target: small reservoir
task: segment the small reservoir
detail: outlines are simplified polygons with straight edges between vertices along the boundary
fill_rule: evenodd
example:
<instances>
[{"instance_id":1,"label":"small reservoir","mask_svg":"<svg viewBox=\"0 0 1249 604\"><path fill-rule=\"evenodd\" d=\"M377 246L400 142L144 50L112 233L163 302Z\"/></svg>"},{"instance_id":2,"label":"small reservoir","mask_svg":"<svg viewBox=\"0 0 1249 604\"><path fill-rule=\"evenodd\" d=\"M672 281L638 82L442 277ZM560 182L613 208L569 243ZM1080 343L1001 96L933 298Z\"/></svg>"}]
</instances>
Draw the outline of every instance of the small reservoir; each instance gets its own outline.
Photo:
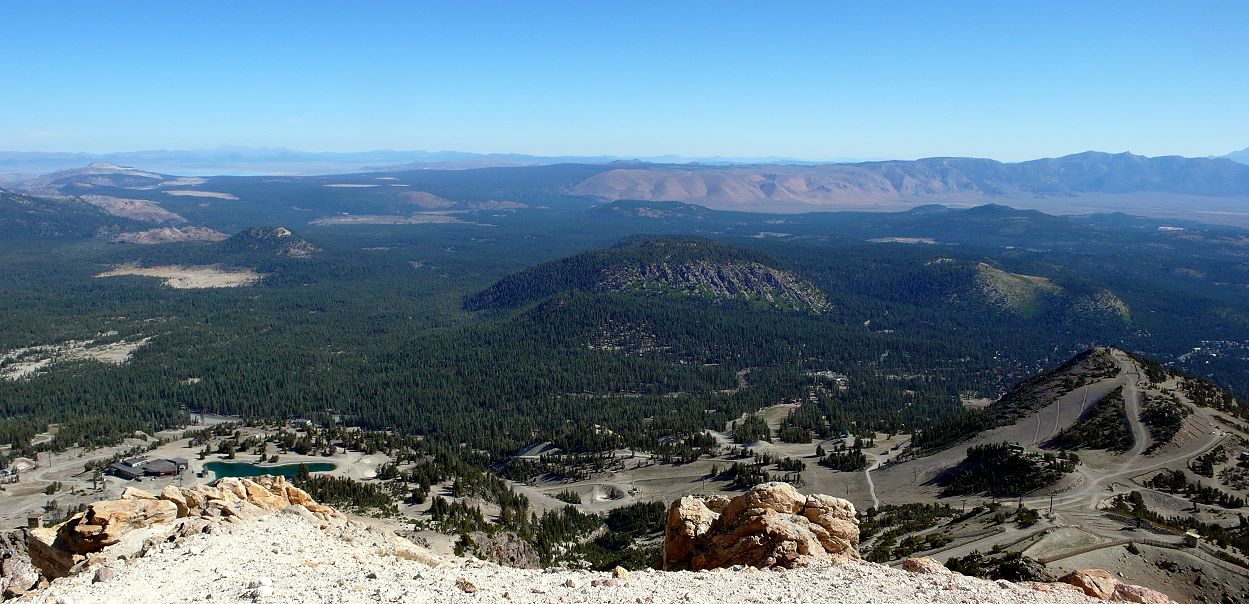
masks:
<instances>
[{"instance_id":1,"label":"small reservoir","mask_svg":"<svg viewBox=\"0 0 1249 604\"><path fill-rule=\"evenodd\" d=\"M204 470L212 473L215 478L234 477L251 477L263 475L278 475L290 478L296 476L301 465L306 466L310 472L314 473L331 471L336 468L336 464L326 462L294 463L267 465L260 465L244 462L231 462L213 461L204 464Z\"/></svg>"}]
</instances>

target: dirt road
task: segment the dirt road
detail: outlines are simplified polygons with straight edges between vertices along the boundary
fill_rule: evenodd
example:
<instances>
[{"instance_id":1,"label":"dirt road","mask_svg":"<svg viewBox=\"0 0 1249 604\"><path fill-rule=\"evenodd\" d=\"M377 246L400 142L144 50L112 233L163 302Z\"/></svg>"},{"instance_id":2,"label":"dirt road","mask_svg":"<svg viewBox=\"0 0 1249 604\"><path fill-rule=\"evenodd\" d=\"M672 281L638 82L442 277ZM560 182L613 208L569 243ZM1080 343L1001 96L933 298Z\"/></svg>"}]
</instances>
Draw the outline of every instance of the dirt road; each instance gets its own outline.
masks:
<instances>
[{"instance_id":1,"label":"dirt road","mask_svg":"<svg viewBox=\"0 0 1249 604\"><path fill-rule=\"evenodd\" d=\"M1143 459L1151 441L1147 428L1140 419L1140 405L1141 399L1140 384L1142 377L1140 369L1132 359L1122 352L1115 350L1113 355L1120 368L1119 381L1122 385L1126 412L1134 441L1132 448L1115 461L1114 467L1098 469L1082 465L1076 470L1084 477L1083 487L1053 499L1054 506L1068 507L1075 505L1094 510L1105 497L1115 481L1162 468L1177 462L1186 461L1220 442L1224 437L1212 435L1193 447L1165 457ZM1036 506L1049 503L1049 496L1024 499L1026 504ZM1207 423L1211 420L1201 408L1196 407L1193 412Z\"/></svg>"},{"instance_id":2,"label":"dirt road","mask_svg":"<svg viewBox=\"0 0 1249 604\"><path fill-rule=\"evenodd\" d=\"M871 508L874 509L879 507L879 500L876 493L875 485L871 476L871 472L879 467L881 464L879 457L873 456L874 460L870 466L864 470L864 474L867 485L868 485L869 493L872 503Z\"/></svg>"}]
</instances>

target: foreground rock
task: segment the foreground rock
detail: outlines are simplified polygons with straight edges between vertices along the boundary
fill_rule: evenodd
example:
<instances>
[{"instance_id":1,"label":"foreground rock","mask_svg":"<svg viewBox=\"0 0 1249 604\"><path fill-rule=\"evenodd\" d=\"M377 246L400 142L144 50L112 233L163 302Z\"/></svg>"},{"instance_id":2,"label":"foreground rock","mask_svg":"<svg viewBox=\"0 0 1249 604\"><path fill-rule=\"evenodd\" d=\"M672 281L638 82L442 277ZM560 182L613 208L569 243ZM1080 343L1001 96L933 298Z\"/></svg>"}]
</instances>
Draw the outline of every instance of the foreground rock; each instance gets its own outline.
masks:
<instances>
[{"instance_id":1,"label":"foreground rock","mask_svg":"<svg viewBox=\"0 0 1249 604\"><path fill-rule=\"evenodd\" d=\"M1111 574L1101 569L1081 569L1072 572L1060 579L1061 582L1074 586L1090 597L1102 600L1125 602L1131 602L1139 604L1173 604L1172 600L1165 594L1143 586L1126 584L1119 581Z\"/></svg>"},{"instance_id":2,"label":"foreground rock","mask_svg":"<svg viewBox=\"0 0 1249 604\"><path fill-rule=\"evenodd\" d=\"M241 522L292 506L299 506L322 520L335 513L331 508L317 504L308 494L280 477L262 476L254 479L226 478L219 480L214 486L198 485L188 488L168 486L158 495L134 488L127 488L120 499L92 503L86 511L74 515L59 525L29 530L27 541L31 562L48 578L64 577L80 569L89 562L90 555L117 544L145 528L170 523L179 518L194 518L217 522Z\"/></svg>"},{"instance_id":3,"label":"foreground rock","mask_svg":"<svg viewBox=\"0 0 1249 604\"><path fill-rule=\"evenodd\" d=\"M669 525L671 552L689 552L689 566L732 559L755 561L787 572L761 572L751 567L705 572L672 572L616 569L610 573L549 569L518 569L461 557L439 558L383 527L344 518L280 478L224 479L212 487L167 488L158 495L129 488L119 500L98 503L56 527L29 531L32 558L55 562L65 572L44 588L24 595L21 585L45 582L18 567L1 569L13 580L7 594L40 604L75 602L130 604L178 602L282 602L288 604L390 602L521 602L540 603L639 602L646 603L799 602L920 604L1089 604L1083 588L1063 583L1029 585L987 581L941 571L932 559L918 559L905 565L915 573L859 561L853 507L841 500L820 495L804 497L785 484L764 484L735 499L683 500L673 507ZM1101 572L1080 571L1080 585L1095 585L1112 600L1164 604L1166 597L1151 590L1118 583Z\"/></svg>"},{"instance_id":4,"label":"foreground rock","mask_svg":"<svg viewBox=\"0 0 1249 604\"><path fill-rule=\"evenodd\" d=\"M704 500L692 497L683 497L670 508L664 543L664 570L702 570L744 565L759 568L793 568L817 562L839 562L859 559L858 542L858 522L853 504L845 500L825 495L803 495L786 482L772 482L756 486L740 496L730 499L719 497Z\"/></svg>"},{"instance_id":5,"label":"foreground rock","mask_svg":"<svg viewBox=\"0 0 1249 604\"><path fill-rule=\"evenodd\" d=\"M25 534L21 531L0 532L0 549L4 550L0 561L0 594L7 598L22 594L29 590L33 589L41 582L42 576L38 569L31 564L27 550Z\"/></svg>"},{"instance_id":6,"label":"foreground rock","mask_svg":"<svg viewBox=\"0 0 1249 604\"><path fill-rule=\"evenodd\" d=\"M1045 582L1029 581L1013 584L1016 588L1046 593L1062 592L1078 593L1097 600L1124 602L1131 602L1139 604L1175 604L1167 595L1146 587L1121 583L1112 574L1100 569L1080 569L1062 577L1058 582ZM955 575L931 557L913 557L902 561L902 568L910 573L932 575Z\"/></svg>"},{"instance_id":7,"label":"foreground rock","mask_svg":"<svg viewBox=\"0 0 1249 604\"><path fill-rule=\"evenodd\" d=\"M43 604L65 601L98 604L133 604L269 602L286 604L463 603L641 603L721 604L735 602L818 602L822 604L862 604L870 602L900 604L1091 604L1088 597L1073 589L1047 593L958 575L918 575L876 564L852 561L834 565L819 563L778 573L751 569L698 572L631 571L616 578L609 572L516 569L470 559L449 557L432 566L400 556L383 531L339 518L321 527L295 514L277 513L241 524L221 523L220 534L196 534L177 541L161 541L140 558L109 562L113 572L107 580L93 583L94 573L82 573L56 581L28 601Z\"/></svg>"},{"instance_id":8,"label":"foreground rock","mask_svg":"<svg viewBox=\"0 0 1249 604\"><path fill-rule=\"evenodd\" d=\"M912 557L904 560L901 567L908 572L924 574L935 574L942 575L951 574L952 572L939 562L930 557Z\"/></svg>"}]
</instances>

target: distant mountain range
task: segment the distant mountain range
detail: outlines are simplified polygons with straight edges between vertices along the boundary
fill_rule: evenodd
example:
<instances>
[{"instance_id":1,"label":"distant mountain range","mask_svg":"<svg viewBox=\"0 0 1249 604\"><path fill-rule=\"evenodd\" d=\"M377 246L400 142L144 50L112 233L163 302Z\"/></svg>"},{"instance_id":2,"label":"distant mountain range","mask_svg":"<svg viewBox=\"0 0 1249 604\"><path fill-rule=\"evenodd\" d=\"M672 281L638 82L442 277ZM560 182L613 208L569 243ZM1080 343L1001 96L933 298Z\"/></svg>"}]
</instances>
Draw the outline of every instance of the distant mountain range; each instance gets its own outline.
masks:
<instances>
[{"instance_id":1,"label":"distant mountain range","mask_svg":"<svg viewBox=\"0 0 1249 604\"><path fill-rule=\"evenodd\" d=\"M466 169L496 167L520 167L570 163L581 164L609 164L615 162L638 162L652 164L701 164L713 166L746 165L777 165L810 166L833 164L864 163L863 158L837 158L814 160L778 156L746 157L660 155L644 157L611 155L580 156L576 155L549 156L514 153L481 153L454 151L378 150L355 152L309 152L276 147L223 146L209 149L177 150L151 150L94 154L90 153L0 151L0 184L14 179L11 175L31 176L72 169L94 163L103 163L137 167L148 171L182 175L304 175L424 169ZM1249 148L1222 156L1243 164L1249 164ZM885 164L898 162L880 161Z\"/></svg>"},{"instance_id":2,"label":"distant mountain range","mask_svg":"<svg viewBox=\"0 0 1249 604\"><path fill-rule=\"evenodd\" d=\"M933 158L910 161L867 162L852 164L740 166L637 165L616 167L588 178L570 189L569 193L612 200L683 201L720 209L803 211L822 209L880 209L934 202L977 205L992 201L1036 208L1038 199L1046 199L1042 206L1059 206L1067 210L1130 210L1131 204L1173 206L1182 198L1201 198L1212 212L1245 210L1249 205L1249 166L1223 158L1147 157L1125 153L1088 152L1057 158L1011 163L972 158Z\"/></svg>"},{"instance_id":3,"label":"distant mountain range","mask_svg":"<svg viewBox=\"0 0 1249 604\"><path fill-rule=\"evenodd\" d=\"M1244 164L1249 165L1249 146L1247 148L1227 154L1222 157Z\"/></svg>"},{"instance_id":4,"label":"distant mountain range","mask_svg":"<svg viewBox=\"0 0 1249 604\"><path fill-rule=\"evenodd\" d=\"M741 158L664 155L639 158L608 155L592 156L545 156L511 153L479 153L452 151L410 151L380 150L357 152L308 152L281 148L219 147L211 149L183 150L154 150L97 154L73 153L0 151L0 173L34 175L77 168L88 164L99 163L135 166L151 171L183 175L305 175L413 169L464 169L494 167L514 167L574 163L604 164L624 160L655 163L758 164L784 163L811 164L816 162L784 157L755 157Z\"/></svg>"},{"instance_id":5,"label":"distant mountain range","mask_svg":"<svg viewBox=\"0 0 1249 604\"><path fill-rule=\"evenodd\" d=\"M49 196L76 195L104 207L140 198L162 204L179 197L228 200L246 199L267 190L263 204L275 188L301 191L300 208L343 214L392 214L423 210L516 208L553 201L622 200L682 202L718 209L787 213L840 210L896 211L933 203L962 207L997 204L1061 214L1125 213L1169 219L1249 226L1249 165L1224 158L1153 157L1092 152L1008 164L990 159L950 157L903 161L809 164L783 163L659 163L591 158L537 158L519 155L425 154L430 163L403 164L382 170L318 176L289 176L275 181L272 176L175 176L179 171L142 165L132 167L106 162L0 183L9 190ZM259 150L275 161L292 158L283 150ZM538 160L566 163L526 164ZM480 168L477 164L506 164Z\"/></svg>"}]
</instances>

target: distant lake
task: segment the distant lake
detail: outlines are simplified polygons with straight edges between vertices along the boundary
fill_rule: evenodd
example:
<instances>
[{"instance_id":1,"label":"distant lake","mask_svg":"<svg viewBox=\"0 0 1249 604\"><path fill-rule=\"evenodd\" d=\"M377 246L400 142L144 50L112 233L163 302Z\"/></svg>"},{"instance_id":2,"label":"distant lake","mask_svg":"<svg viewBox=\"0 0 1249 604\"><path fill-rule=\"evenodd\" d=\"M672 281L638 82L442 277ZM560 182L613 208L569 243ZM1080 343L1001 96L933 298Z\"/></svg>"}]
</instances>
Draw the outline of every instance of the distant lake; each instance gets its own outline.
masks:
<instances>
[{"instance_id":1,"label":"distant lake","mask_svg":"<svg viewBox=\"0 0 1249 604\"><path fill-rule=\"evenodd\" d=\"M324 462L294 463L263 466L245 462L230 462L215 461L204 464L204 470L212 472L215 478L232 477L251 477L263 475L279 475L289 478L298 475L300 465L307 466L308 470L314 473L331 471L336 468L336 464Z\"/></svg>"}]
</instances>

